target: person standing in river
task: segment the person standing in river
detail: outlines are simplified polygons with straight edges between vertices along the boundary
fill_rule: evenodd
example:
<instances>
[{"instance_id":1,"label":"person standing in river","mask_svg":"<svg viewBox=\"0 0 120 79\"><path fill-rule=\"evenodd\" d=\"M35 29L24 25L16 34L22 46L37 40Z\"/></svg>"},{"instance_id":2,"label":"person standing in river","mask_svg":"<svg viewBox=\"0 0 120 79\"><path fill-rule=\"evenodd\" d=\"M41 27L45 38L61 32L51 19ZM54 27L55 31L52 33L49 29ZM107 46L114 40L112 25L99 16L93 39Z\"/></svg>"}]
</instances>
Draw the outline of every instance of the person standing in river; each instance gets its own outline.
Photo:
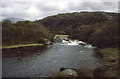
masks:
<instances>
[{"instance_id":1,"label":"person standing in river","mask_svg":"<svg viewBox=\"0 0 120 79\"><path fill-rule=\"evenodd\" d=\"M18 51L17 54L17 59L20 60L20 51Z\"/></svg>"}]
</instances>

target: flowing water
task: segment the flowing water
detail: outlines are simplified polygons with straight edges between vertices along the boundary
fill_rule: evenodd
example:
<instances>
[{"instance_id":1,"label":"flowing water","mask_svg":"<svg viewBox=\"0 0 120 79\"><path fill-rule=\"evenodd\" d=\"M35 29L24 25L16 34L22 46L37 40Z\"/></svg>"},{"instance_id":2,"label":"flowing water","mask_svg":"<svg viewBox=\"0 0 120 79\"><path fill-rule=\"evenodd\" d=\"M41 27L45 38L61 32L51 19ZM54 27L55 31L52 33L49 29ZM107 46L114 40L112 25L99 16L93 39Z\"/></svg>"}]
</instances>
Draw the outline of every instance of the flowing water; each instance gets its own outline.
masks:
<instances>
[{"instance_id":1,"label":"flowing water","mask_svg":"<svg viewBox=\"0 0 120 79\"><path fill-rule=\"evenodd\" d=\"M68 68L85 69L93 69L97 67L102 66L102 62L100 58L96 57L96 55L94 51L94 47L90 45L86 45L87 44L81 41L73 40L66 41L65 39L60 43L55 43L54 45L50 45L46 47L38 47L23 49L25 48L19 49L12 49L5 51L3 49L3 72L3 77L35 77L46 76L52 73L57 72L58 72L61 67ZM23 53L21 56L20 60L17 60L17 58L16 54L13 54L17 51L15 50L18 50ZM78 44L80 43L85 44L85 45L86 46L80 45ZM14 53L10 56L8 56L9 53ZM4 54L8 54L6 55L4 55Z\"/></svg>"}]
</instances>

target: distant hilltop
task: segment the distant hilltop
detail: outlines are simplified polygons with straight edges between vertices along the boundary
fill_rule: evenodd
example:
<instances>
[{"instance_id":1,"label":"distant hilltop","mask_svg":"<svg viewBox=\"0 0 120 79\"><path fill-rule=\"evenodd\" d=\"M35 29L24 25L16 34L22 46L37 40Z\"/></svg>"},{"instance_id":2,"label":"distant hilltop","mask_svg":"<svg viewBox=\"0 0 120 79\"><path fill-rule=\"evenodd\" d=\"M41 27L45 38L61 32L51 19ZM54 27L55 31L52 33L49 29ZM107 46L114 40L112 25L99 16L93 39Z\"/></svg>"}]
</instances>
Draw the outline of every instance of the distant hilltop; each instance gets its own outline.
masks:
<instances>
[{"instance_id":1,"label":"distant hilltop","mask_svg":"<svg viewBox=\"0 0 120 79\"><path fill-rule=\"evenodd\" d=\"M1 21L8 20L12 22L12 23L16 23L18 21L24 21L24 19L13 17L8 17L6 18L5 18Z\"/></svg>"}]
</instances>

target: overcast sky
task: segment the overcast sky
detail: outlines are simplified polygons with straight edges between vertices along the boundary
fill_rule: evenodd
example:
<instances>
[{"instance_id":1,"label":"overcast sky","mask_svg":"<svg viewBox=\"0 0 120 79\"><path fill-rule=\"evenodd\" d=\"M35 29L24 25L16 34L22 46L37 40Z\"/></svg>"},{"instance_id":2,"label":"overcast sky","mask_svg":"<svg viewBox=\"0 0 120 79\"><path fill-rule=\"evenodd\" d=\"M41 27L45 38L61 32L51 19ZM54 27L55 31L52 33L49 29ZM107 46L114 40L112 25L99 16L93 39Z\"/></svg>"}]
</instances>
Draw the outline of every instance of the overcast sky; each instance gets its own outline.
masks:
<instances>
[{"instance_id":1,"label":"overcast sky","mask_svg":"<svg viewBox=\"0 0 120 79\"><path fill-rule=\"evenodd\" d=\"M1 8L0 15L0 21L2 18L9 17L15 17L24 19L29 20L36 20L41 19L48 16L55 15L59 13L75 12L88 11L99 11L114 12L118 12L118 0L114 0L108 1L108 0L103 2L103 0L94 0L96 1L92 0L90 1L80 0L38 0L40 1L36 0L22 0L24 1L20 0L2 0L2 5L0 5L0 10Z\"/></svg>"}]
</instances>

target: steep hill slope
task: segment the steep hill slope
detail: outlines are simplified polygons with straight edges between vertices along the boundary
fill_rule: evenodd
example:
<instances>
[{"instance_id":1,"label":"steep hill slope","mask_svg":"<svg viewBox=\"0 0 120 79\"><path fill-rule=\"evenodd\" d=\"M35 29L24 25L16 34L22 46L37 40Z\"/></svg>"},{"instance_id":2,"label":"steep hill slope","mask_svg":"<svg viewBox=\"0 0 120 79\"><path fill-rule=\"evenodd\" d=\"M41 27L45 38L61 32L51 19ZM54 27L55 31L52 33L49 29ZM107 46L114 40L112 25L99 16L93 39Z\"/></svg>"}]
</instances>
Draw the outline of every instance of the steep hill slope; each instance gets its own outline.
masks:
<instances>
[{"instance_id":1,"label":"steep hill slope","mask_svg":"<svg viewBox=\"0 0 120 79\"><path fill-rule=\"evenodd\" d=\"M39 21L41 22L41 23L47 27L49 27L52 31L56 32L61 31L65 31L65 29L70 27L73 28L77 27L78 26L85 25L89 25L97 23L101 23L112 19L115 18L117 18L117 14L115 13L98 12L76 12L72 13L65 13L52 16L49 16Z\"/></svg>"}]
</instances>

